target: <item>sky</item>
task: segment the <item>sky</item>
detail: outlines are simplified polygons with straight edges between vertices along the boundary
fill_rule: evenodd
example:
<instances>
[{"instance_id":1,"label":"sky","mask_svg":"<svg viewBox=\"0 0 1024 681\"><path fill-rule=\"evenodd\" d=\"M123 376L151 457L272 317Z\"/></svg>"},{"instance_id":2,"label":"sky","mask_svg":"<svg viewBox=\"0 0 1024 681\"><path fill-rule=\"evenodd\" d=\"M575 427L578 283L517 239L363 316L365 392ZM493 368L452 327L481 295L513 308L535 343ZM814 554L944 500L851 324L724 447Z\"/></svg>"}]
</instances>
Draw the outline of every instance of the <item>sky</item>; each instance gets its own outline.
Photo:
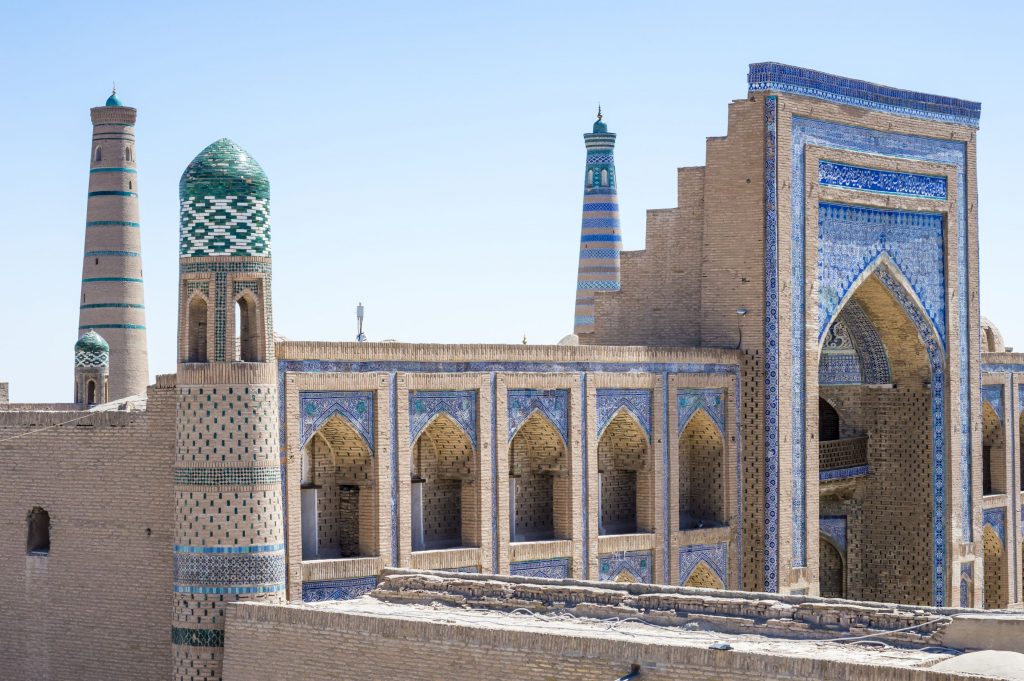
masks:
<instances>
[{"instance_id":1,"label":"sky","mask_svg":"<svg viewBox=\"0 0 1024 681\"><path fill-rule=\"evenodd\" d=\"M1019 3L878 3L517 2L513 3L291 2L7 2L0 25L0 118L6 162L0 165L0 283L6 332L0 335L0 382L9 381L12 401L71 400L91 132L89 107L102 105L114 81L124 104L138 108L137 145L150 370L153 375L175 371L178 180L187 163L211 141L229 136L260 162L271 180L275 331L292 340L353 340L357 302L365 303L368 338L419 342L555 343L572 329L584 163L583 139L601 103L610 130L618 134L616 154L624 249L644 248L645 210L675 206L675 168L704 164L706 138L727 133L727 103L745 97L748 63L778 61L914 90L983 102L978 148L982 312L1000 327L1008 344L1024 349L1024 316L1018 315L1020 249L1024 245L1017 179L1024 142L1016 127L1024 110L1019 33L1024 13Z\"/></svg>"}]
</instances>

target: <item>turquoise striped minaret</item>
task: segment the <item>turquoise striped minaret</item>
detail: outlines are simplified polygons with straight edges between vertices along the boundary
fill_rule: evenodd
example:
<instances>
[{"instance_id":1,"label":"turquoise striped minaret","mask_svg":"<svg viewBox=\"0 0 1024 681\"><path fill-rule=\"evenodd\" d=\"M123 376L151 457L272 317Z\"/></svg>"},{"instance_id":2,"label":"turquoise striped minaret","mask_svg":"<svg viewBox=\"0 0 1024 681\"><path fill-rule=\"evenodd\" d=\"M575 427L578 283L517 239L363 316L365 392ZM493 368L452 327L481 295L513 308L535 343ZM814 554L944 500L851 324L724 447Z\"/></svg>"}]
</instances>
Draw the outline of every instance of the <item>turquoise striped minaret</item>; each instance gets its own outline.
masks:
<instances>
[{"instance_id":1,"label":"turquoise striped minaret","mask_svg":"<svg viewBox=\"0 0 1024 681\"><path fill-rule=\"evenodd\" d=\"M595 291L618 291L620 287L620 261L621 239L614 159L615 134L608 132L599 106L597 120L593 126L593 132L584 135L587 152L581 240L575 313L574 333L586 340L585 334L593 333Z\"/></svg>"}]
</instances>

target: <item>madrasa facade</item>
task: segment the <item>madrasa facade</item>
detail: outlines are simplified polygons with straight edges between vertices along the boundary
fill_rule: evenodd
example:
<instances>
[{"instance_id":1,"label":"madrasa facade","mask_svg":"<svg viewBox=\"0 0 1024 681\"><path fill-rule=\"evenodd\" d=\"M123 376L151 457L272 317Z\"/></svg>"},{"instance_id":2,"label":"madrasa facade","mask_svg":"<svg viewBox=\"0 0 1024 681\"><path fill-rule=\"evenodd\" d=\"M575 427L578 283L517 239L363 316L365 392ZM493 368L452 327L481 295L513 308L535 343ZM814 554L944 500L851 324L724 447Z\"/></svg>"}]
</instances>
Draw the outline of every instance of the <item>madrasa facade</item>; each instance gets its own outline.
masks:
<instances>
[{"instance_id":1,"label":"madrasa facade","mask_svg":"<svg viewBox=\"0 0 1024 681\"><path fill-rule=\"evenodd\" d=\"M181 175L177 371L149 383L134 130L137 112L114 95L94 109L72 403L13 404L0 392L0 451L6 472L0 510L0 636L13 678L103 678L112 669L133 669L134 678L222 679L230 603L296 604L352 599L374 590L383 571L394 568L721 589L955 608L1014 608L1022 604L1021 508L1024 356L1005 349L999 331L980 315L976 138L981 105L772 63L750 65L746 95L728 104L728 135L708 138L705 165L678 169L676 207L648 211L645 250L622 252L614 152L616 137L600 114L585 138L585 169L574 333L557 345L452 345L284 340L274 334L269 180L255 159L228 138L215 141L198 154Z\"/></svg>"}]
</instances>

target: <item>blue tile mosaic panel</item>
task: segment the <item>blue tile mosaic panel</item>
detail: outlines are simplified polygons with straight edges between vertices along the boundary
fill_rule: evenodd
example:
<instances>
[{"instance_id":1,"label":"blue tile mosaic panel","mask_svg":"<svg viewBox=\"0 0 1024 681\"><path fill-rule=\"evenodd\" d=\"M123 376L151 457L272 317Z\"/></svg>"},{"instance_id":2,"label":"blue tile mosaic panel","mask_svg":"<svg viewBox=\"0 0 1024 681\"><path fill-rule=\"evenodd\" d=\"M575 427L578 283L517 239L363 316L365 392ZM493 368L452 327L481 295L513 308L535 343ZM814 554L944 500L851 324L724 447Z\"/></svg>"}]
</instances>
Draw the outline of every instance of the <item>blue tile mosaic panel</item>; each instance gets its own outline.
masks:
<instances>
[{"instance_id":1,"label":"blue tile mosaic panel","mask_svg":"<svg viewBox=\"0 0 1024 681\"><path fill-rule=\"evenodd\" d=\"M748 86L750 92L771 91L789 93L899 115L978 127L981 108L980 103L900 89L774 62L750 64L748 75Z\"/></svg>"},{"instance_id":2,"label":"blue tile mosaic panel","mask_svg":"<svg viewBox=\"0 0 1024 681\"><path fill-rule=\"evenodd\" d=\"M302 588L302 601L307 602L312 602L353 599L366 594L373 590L377 584L377 578L373 576L359 578L303 582Z\"/></svg>"},{"instance_id":3,"label":"blue tile mosaic panel","mask_svg":"<svg viewBox=\"0 0 1024 681\"><path fill-rule=\"evenodd\" d=\"M764 390L765 400L765 437L764 562L764 589L769 592L778 591L779 496L779 402L780 380L779 368L780 356L779 333L779 284L778 251L779 247L777 191L778 137L778 97L770 95L764 100L764 202L765 208L764 261L765 283L765 316L764 320L765 370Z\"/></svg>"},{"instance_id":4,"label":"blue tile mosaic panel","mask_svg":"<svg viewBox=\"0 0 1024 681\"><path fill-rule=\"evenodd\" d=\"M890 366L886 349L876 328L866 313L856 301L848 301L841 311L839 316L846 328L852 341L860 363L862 374L862 383L870 385L884 385L892 383Z\"/></svg>"},{"instance_id":5,"label":"blue tile mosaic panel","mask_svg":"<svg viewBox=\"0 0 1024 681\"><path fill-rule=\"evenodd\" d=\"M991 406L997 415L1001 424L1004 418L1003 399L1003 385L986 385L982 387L982 395L983 401Z\"/></svg>"},{"instance_id":6,"label":"blue tile mosaic panel","mask_svg":"<svg viewBox=\"0 0 1024 681\"><path fill-rule=\"evenodd\" d=\"M884 253L907 280L937 329L941 340L945 345L945 276L944 271L943 214L911 212L832 203L820 203L818 214L818 274L820 287L818 313L819 339L823 336L837 309L854 287Z\"/></svg>"},{"instance_id":7,"label":"blue tile mosaic panel","mask_svg":"<svg viewBox=\"0 0 1024 681\"><path fill-rule=\"evenodd\" d=\"M960 608L966 608L970 607L971 592L973 581L973 563L961 563L960 594Z\"/></svg>"},{"instance_id":8,"label":"blue tile mosaic panel","mask_svg":"<svg viewBox=\"0 0 1024 681\"><path fill-rule=\"evenodd\" d=\"M613 554L599 555L599 581L610 581L634 583L652 583L652 551L636 551L634 552L621 552Z\"/></svg>"},{"instance_id":9,"label":"blue tile mosaic panel","mask_svg":"<svg viewBox=\"0 0 1024 681\"><path fill-rule=\"evenodd\" d=\"M300 423L300 444L305 445L322 425L336 415L346 421L364 441L372 454L374 450L374 395L372 391L304 391L299 393Z\"/></svg>"},{"instance_id":10,"label":"blue tile mosaic panel","mask_svg":"<svg viewBox=\"0 0 1024 681\"><path fill-rule=\"evenodd\" d=\"M845 556L847 545L847 516L822 516L819 520L819 532L829 538L841 551Z\"/></svg>"},{"instance_id":11,"label":"blue tile mosaic panel","mask_svg":"<svg viewBox=\"0 0 1024 681\"><path fill-rule=\"evenodd\" d=\"M633 415L645 432L649 439L651 435L651 391L644 389L614 389L610 388L596 390L597 404L597 433L599 438L605 428L619 410L624 409Z\"/></svg>"},{"instance_id":12,"label":"blue tile mosaic panel","mask_svg":"<svg viewBox=\"0 0 1024 681\"><path fill-rule=\"evenodd\" d=\"M472 390L466 391L409 391L409 402L410 443L414 442L426 426L438 415L445 414L466 433L475 451L478 442L477 433L477 392Z\"/></svg>"},{"instance_id":13,"label":"blue tile mosaic panel","mask_svg":"<svg viewBox=\"0 0 1024 681\"><path fill-rule=\"evenodd\" d=\"M679 584L684 585L699 563L704 562L722 582L724 588L728 588L729 583L727 574L728 554L728 546L725 542L716 544L684 546L679 549L679 563L680 573Z\"/></svg>"},{"instance_id":14,"label":"blue tile mosaic panel","mask_svg":"<svg viewBox=\"0 0 1024 681\"><path fill-rule=\"evenodd\" d=\"M944 200L947 196L947 177L880 170L844 164L822 159L819 163L819 183L823 185L878 193Z\"/></svg>"},{"instance_id":15,"label":"blue tile mosaic panel","mask_svg":"<svg viewBox=\"0 0 1024 681\"><path fill-rule=\"evenodd\" d=\"M281 553L175 553L173 570L174 588L175 592L190 591L185 585L211 585L215 587L236 586L251 586L269 584L279 585L283 588L285 577L285 556Z\"/></svg>"},{"instance_id":16,"label":"blue tile mosaic panel","mask_svg":"<svg viewBox=\"0 0 1024 681\"><path fill-rule=\"evenodd\" d=\"M535 412L539 412L543 416L555 427L562 437L563 442L568 446L569 438L568 427L569 423L568 412L568 391L563 389L553 390L513 389L507 391L508 415L508 440L511 441L515 434L528 417Z\"/></svg>"},{"instance_id":17,"label":"blue tile mosaic panel","mask_svg":"<svg viewBox=\"0 0 1024 681\"><path fill-rule=\"evenodd\" d=\"M860 465L851 467L835 469L823 470L819 470L819 478L820 482L824 482L865 476L871 473L868 465Z\"/></svg>"},{"instance_id":18,"label":"blue tile mosaic panel","mask_svg":"<svg viewBox=\"0 0 1024 681\"><path fill-rule=\"evenodd\" d=\"M717 388L681 388L677 391L678 413L678 430L680 434L697 411L702 410L707 413L718 428L720 433L724 436L725 428L724 391Z\"/></svg>"},{"instance_id":19,"label":"blue tile mosaic panel","mask_svg":"<svg viewBox=\"0 0 1024 681\"><path fill-rule=\"evenodd\" d=\"M983 514L983 524L990 527L994 530L1003 546L1006 547L1005 526L1005 509L999 508L993 508L991 509L984 509Z\"/></svg>"},{"instance_id":20,"label":"blue tile mosaic panel","mask_svg":"<svg viewBox=\"0 0 1024 681\"><path fill-rule=\"evenodd\" d=\"M510 574L516 576L522 576L555 579L567 579L570 575L569 569L570 563L570 558L554 558L556 559L537 560L514 562L510 564Z\"/></svg>"}]
</instances>

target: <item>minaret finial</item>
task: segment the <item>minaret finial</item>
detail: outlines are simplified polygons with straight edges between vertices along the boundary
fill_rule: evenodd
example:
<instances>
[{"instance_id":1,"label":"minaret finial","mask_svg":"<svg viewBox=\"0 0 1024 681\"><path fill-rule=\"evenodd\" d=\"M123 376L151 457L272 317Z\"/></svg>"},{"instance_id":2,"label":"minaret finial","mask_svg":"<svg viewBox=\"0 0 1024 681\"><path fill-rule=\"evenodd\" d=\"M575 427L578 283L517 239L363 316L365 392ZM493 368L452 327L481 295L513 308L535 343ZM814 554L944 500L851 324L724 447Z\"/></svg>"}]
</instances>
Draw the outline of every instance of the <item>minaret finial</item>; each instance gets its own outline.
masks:
<instances>
[{"instance_id":1,"label":"minaret finial","mask_svg":"<svg viewBox=\"0 0 1024 681\"><path fill-rule=\"evenodd\" d=\"M598 120L602 120L603 118L601 104L599 103L598 107L597 118Z\"/></svg>"},{"instance_id":2,"label":"minaret finial","mask_svg":"<svg viewBox=\"0 0 1024 681\"><path fill-rule=\"evenodd\" d=\"M115 95L116 95L116 81L112 81L112 94Z\"/></svg>"}]
</instances>

